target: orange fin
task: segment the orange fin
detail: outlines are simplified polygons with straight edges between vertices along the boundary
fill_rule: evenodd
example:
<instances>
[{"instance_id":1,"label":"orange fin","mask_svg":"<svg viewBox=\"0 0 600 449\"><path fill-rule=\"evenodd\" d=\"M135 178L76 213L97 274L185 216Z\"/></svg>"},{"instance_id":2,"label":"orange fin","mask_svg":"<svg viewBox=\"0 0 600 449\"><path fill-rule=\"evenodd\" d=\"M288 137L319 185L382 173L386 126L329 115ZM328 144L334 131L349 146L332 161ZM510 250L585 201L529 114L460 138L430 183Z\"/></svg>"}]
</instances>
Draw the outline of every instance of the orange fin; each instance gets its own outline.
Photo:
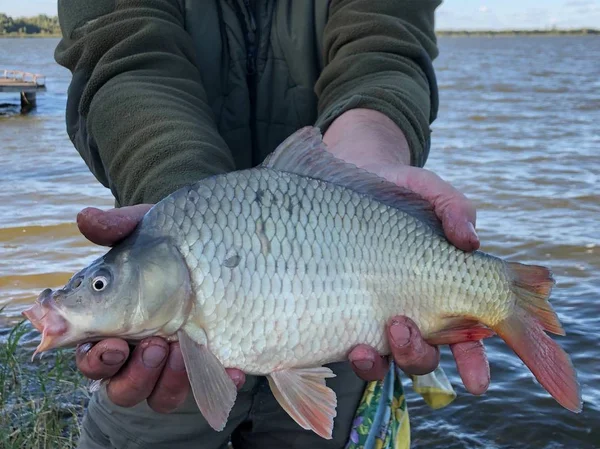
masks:
<instances>
[{"instance_id":1,"label":"orange fin","mask_svg":"<svg viewBox=\"0 0 600 449\"><path fill-rule=\"evenodd\" d=\"M432 345L443 345L452 344L470 341L476 341L491 337L496 334L493 330L486 327L477 321L464 318L451 318L446 326L440 330L429 334L425 340Z\"/></svg>"},{"instance_id":2,"label":"orange fin","mask_svg":"<svg viewBox=\"0 0 600 449\"><path fill-rule=\"evenodd\" d=\"M217 431L223 430L227 422L229 414L234 405L237 394L237 388L218 359L206 346L195 341L184 331L178 331L178 337L187 373L195 400L202 414L210 426Z\"/></svg>"},{"instance_id":3,"label":"orange fin","mask_svg":"<svg viewBox=\"0 0 600 449\"><path fill-rule=\"evenodd\" d=\"M533 265L528 265L512 262L506 263L513 282L512 289L517 298L517 303L537 319L545 330L554 334L561 335L565 334L556 314L549 303L548 298L555 283L551 272L545 267Z\"/></svg>"},{"instance_id":4,"label":"orange fin","mask_svg":"<svg viewBox=\"0 0 600 449\"><path fill-rule=\"evenodd\" d=\"M516 353L528 367L543 387L564 407L578 414L582 409L582 400L576 373L569 357L563 349L545 333L540 323L532 317L527 315L527 311L519 311L503 321L495 327L498 334Z\"/></svg>"},{"instance_id":5,"label":"orange fin","mask_svg":"<svg viewBox=\"0 0 600 449\"><path fill-rule=\"evenodd\" d=\"M577 413L582 410L582 400L577 376L569 356L561 347L543 331L561 335L566 334L548 300L554 282L551 272L545 267L515 263L506 263L513 282L512 290L515 296L516 302L513 314L494 326L494 330L520 357L543 387L565 408Z\"/></svg>"},{"instance_id":6,"label":"orange fin","mask_svg":"<svg viewBox=\"0 0 600 449\"><path fill-rule=\"evenodd\" d=\"M336 376L329 368L319 367L304 369L291 369L273 372L268 377L269 384L275 397L284 410L304 429L311 430L323 438L331 440L333 429L333 420L336 415L336 409L337 401L335 392L326 386L325 379Z\"/></svg>"}]
</instances>

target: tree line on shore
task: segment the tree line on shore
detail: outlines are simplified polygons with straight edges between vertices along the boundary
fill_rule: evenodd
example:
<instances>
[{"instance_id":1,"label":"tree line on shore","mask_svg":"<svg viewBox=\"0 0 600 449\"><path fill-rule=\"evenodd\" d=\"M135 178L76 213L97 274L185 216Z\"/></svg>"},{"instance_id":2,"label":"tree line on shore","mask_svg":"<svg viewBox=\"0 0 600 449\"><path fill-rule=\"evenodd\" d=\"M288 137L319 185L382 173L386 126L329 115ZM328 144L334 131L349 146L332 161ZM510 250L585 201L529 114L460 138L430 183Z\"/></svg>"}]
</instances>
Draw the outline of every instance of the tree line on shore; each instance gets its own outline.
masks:
<instances>
[{"instance_id":1,"label":"tree line on shore","mask_svg":"<svg viewBox=\"0 0 600 449\"><path fill-rule=\"evenodd\" d=\"M13 18L0 12L0 35L60 35L60 28L58 20L58 17L47 16L42 14L34 17L23 17Z\"/></svg>"},{"instance_id":2,"label":"tree line on shore","mask_svg":"<svg viewBox=\"0 0 600 449\"><path fill-rule=\"evenodd\" d=\"M547 29L537 30L533 29L513 30L439 30L435 32L439 36L514 36L557 35L600 35L600 29L579 28L581 29Z\"/></svg>"},{"instance_id":3,"label":"tree line on shore","mask_svg":"<svg viewBox=\"0 0 600 449\"><path fill-rule=\"evenodd\" d=\"M44 35L55 36L61 34L58 18L55 16L39 15L32 17L23 17L13 18L0 12L0 36L5 35ZM521 35L600 35L600 29L583 29L556 29L534 30L504 30L494 31L480 30L476 31L456 30L439 30L436 34L440 36L498 36Z\"/></svg>"}]
</instances>

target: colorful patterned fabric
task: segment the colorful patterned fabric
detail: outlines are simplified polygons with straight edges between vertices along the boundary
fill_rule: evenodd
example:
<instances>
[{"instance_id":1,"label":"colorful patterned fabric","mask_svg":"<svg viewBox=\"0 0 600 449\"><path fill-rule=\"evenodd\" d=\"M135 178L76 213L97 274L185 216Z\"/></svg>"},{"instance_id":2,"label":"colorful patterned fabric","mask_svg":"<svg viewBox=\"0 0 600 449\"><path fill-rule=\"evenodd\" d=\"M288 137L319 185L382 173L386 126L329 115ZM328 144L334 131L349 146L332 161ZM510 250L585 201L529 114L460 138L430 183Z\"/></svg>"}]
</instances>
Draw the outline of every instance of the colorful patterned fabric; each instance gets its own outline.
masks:
<instances>
[{"instance_id":1,"label":"colorful patterned fabric","mask_svg":"<svg viewBox=\"0 0 600 449\"><path fill-rule=\"evenodd\" d=\"M408 411L401 377L402 371L392 362L385 379L368 383L356 413L346 449L410 449L410 428ZM411 376L414 390L421 395L427 404L435 409L444 407L449 404L456 398L456 394L443 370L439 366L434 372L423 376Z\"/></svg>"}]
</instances>

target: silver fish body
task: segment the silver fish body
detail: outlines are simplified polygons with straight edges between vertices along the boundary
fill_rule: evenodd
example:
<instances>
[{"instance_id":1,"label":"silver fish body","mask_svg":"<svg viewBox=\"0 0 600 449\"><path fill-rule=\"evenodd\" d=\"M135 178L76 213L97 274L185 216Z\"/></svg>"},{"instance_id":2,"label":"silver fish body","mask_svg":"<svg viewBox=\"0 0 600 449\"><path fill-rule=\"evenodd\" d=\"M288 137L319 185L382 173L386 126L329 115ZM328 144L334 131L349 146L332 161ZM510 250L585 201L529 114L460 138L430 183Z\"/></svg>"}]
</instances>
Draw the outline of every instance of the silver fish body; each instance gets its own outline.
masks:
<instances>
[{"instance_id":1,"label":"silver fish body","mask_svg":"<svg viewBox=\"0 0 600 449\"><path fill-rule=\"evenodd\" d=\"M417 218L341 186L293 174L262 168L212 177L179 192L156 206L143 220L140 231L156 236L169 235L183 256L191 274L196 306L193 317L206 332L210 349L226 367L235 367L252 374L265 374L284 368L319 365L345 359L350 348L361 343L372 345L384 354L389 352L384 333L385 324L393 315L408 315L416 322L425 336L441 328L443 315L484 314L502 318L512 306L509 300L511 293L504 262L481 253L468 254L458 250Z\"/></svg>"}]
</instances>

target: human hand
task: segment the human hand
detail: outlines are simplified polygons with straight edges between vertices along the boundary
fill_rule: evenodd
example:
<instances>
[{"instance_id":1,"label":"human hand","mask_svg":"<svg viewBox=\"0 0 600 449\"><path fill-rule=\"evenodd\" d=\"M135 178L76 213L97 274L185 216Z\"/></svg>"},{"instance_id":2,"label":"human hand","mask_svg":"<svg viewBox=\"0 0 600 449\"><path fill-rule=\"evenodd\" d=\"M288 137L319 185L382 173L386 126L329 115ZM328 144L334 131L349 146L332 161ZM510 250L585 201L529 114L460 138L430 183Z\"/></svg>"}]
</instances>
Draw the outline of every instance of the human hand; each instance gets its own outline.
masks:
<instances>
[{"instance_id":1,"label":"human hand","mask_svg":"<svg viewBox=\"0 0 600 449\"><path fill-rule=\"evenodd\" d=\"M324 140L329 150L338 157L383 177L399 186L409 189L430 202L437 216L442 222L445 235L452 244L465 251L473 251L479 248L479 240L475 231L476 213L474 206L463 194L432 172L409 165L410 153L407 141L401 130L385 115L373 110L356 109L347 111L335 120L324 135ZM392 358L399 367L408 374L421 375L434 371L438 365L440 357L438 347L429 345L422 337L415 323L406 317L399 316L392 318L386 330ZM489 366L482 341L473 341L450 345L459 373L466 388L470 393L478 395L486 392L490 382ZM360 345L352 349L348 357L357 375L367 381L384 379L388 368L388 358L383 358L372 348L366 345Z\"/></svg>"},{"instance_id":2,"label":"human hand","mask_svg":"<svg viewBox=\"0 0 600 449\"><path fill-rule=\"evenodd\" d=\"M117 338L107 338L93 345L89 343L78 346L76 353L77 368L87 377L94 380L108 379L107 391L109 399L118 406L131 407L145 400L152 409L158 412L167 413L181 405L187 396L190 388L181 351L178 342L169 343L161 337L150 337L143 340L131 351L127 342ZM77 215L77 223L80 231L88 240L100 245L111 246L131 233L152 205L148 204L139 205L104 211L93 208L85 208ZM233 369L227 369L228 373L238 388L242 386L245 380L243 372Z\"/></svg>"}]
</instances>

